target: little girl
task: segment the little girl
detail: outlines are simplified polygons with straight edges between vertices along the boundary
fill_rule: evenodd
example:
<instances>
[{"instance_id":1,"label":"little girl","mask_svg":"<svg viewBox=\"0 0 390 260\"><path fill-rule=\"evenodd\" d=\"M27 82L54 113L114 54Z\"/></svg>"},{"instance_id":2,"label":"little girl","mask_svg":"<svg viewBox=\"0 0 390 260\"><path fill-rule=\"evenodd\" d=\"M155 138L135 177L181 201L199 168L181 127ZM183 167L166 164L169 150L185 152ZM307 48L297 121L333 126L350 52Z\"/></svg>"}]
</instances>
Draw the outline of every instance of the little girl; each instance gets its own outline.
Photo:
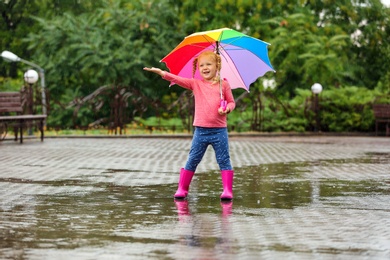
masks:
<instances>
[{"instance_id":1,"label":"little girl","mask_svg":"<svg viewBox=\"0 0 390 260\"><path fill-rule=\"evenodd\" d=\"M233 200L233 193L232 189L234 172L230 161L227 126L227 116L235 107L234 99L229 83L223 79L222 83L219 74L221 67L221 59L219 55L211 51L204 51L193 61L193 76L198 68L203 80L191 78L191 79L178 76L154 67L150 68L145 67L144 70L156 73L166 80L174 83L192 91L195 99L195 112L193 124L195 128L191 147L186 165L181 169L178 188L174 196L175 199L182 199L186 198L192 178L207 149L208 145L212 145L216 155L216 159L220 169L222 178L223 192L220 196L221 200ZM220 86L223 98L226 102L226 107L221 107L221 101Z\"/></svg>"}]
</instances>

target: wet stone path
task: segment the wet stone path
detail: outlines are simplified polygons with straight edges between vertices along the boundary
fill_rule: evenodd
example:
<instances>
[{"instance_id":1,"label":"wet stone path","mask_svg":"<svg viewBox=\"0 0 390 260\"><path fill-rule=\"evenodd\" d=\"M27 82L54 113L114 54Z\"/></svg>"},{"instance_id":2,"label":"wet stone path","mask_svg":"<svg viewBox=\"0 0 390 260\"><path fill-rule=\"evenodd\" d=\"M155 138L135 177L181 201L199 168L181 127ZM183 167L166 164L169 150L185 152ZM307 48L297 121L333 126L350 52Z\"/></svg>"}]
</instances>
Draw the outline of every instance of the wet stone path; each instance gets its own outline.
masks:
<instances>
[{"instance_id":1,"label":"wet stone path","mask_svg":"<svg viewBox=\"0 0 390 260\"><path fill-rule=\"evenodd\" d=\"M22 144L7 141L0 143L0 259L390 259L390 138L380 137L230 137L231 158L236 172L234 186L235 197L233 203L220 203L219 196L222 190L220 177L214 154L210 146L192 182L188 201L174 201L172 197L177 187L178 171L185 164L191 140L183 138L48 138L42 143L31 138Z\"/></svg>"}]
</instances>

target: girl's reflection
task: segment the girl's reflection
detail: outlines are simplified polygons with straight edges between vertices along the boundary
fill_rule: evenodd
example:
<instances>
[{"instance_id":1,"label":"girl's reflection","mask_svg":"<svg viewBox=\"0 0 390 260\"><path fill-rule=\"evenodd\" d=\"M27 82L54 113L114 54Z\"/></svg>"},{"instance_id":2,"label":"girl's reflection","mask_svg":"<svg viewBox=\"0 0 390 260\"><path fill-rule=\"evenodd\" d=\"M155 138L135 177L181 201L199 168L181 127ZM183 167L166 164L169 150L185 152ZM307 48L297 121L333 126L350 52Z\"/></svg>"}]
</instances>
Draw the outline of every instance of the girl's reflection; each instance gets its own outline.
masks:
<instances>
[{"instance_id":1,"label":"girl's reflection","mask_svg":"<svg viewBox=\"0 0 390 260\"><path fill-rule=\"evenodd\" d=\"M174 200L177 211L179 217L179 221L182 217L186 216L190 216L191 214L190 212L188 200ZM231 201L221 201L220 203L222 211L222 216L226 217L232 214L232 210L233 202Z\"/></svg>"},{"instance_id":2,"label":"girl's reflection","mask_svg":"<svg viewBox=\"0 0 390 260\"><path fill-rule=\"evenodd\" d=\"M179 221L182 221L190 219L190 215L191 216L188 204L188 200L174 200L178 215L179 219Z\"/></svg>"},{"instance_id":3,"label":"girl's reflection","mask_svg":"<svg viewBox=\"0 0 390 260\"><path fill-rule=\"evenodd\" d=\"M232 213L232 211L233 201L221 201L222 215L224 217L230 216Z\"/></svg>"},{"instance_id":4,"label":"girl's reflection","mask_svg":"<svg viewBox=\"0 0 390 260\"><path fill-rule=\"evenodd\" d=\"M230 216L232 216L232 211L233 201L220 201L221 211L221 215L216 215L212 213L196 213L191 214L191 209L188 200L175 200L175 204L179 220L176 232L180 232L179 237L179 244L192 247L202 248L202 250L197 252L203 257L212 258L233 254L234 248L234 240L232 237L232 228L230 220Z\"/></svg>"}]
</instances>

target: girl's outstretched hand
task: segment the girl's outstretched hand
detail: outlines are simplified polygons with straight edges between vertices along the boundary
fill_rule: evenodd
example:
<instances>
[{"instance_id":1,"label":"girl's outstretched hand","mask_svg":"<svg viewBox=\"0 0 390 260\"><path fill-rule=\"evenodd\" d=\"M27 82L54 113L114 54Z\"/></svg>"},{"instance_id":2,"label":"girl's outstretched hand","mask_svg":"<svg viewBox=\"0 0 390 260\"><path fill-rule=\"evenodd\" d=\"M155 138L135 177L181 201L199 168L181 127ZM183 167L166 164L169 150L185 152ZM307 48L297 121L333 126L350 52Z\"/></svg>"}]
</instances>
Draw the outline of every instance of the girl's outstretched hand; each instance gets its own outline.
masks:
<instances>
[{"instance_id":1,"label":"girl's outstretched hand","mask_svg":"<svg viewBox=\"0 0 390 260\"><path fill-rule=\"evenodd\" d=\"M165 74L165 71L162 70L158 68L153 67L149 68L147 67L142 68L146 71L152 72L157 74L161 76L162 78Z\"/></svg>"}]
</instances>

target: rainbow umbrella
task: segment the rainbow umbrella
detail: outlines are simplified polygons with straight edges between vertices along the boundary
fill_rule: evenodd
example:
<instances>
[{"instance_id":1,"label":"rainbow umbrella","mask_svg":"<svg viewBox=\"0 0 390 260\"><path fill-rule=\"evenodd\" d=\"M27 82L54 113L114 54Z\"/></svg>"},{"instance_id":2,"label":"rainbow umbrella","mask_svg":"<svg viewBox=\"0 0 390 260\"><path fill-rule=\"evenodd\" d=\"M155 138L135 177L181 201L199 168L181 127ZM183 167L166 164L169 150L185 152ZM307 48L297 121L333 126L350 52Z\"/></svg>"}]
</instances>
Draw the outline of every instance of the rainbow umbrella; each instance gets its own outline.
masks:
<instances>
[{"instance_id":1,"label":"rainbow umbrella","mask_svg":"<svg viewBox=\"0 0 390 260\"><path fill-rule=\"evenodd\" d=\"M275 72L269 60L267 48L270 44L229 28L223 28L219 29L195 33L188 36L174 49L165 57L160 61L165 63L171 73L184 77L191 78L192 72L193 60L202 52L206 50L212 50L221 55L222 64L221 73L221 77L228 81L232 89L239 88L243 88L249 92L250 85L267 72L271 71ZM198 69L194 77L201 79Z\"/></svg>"}]
</instances>

